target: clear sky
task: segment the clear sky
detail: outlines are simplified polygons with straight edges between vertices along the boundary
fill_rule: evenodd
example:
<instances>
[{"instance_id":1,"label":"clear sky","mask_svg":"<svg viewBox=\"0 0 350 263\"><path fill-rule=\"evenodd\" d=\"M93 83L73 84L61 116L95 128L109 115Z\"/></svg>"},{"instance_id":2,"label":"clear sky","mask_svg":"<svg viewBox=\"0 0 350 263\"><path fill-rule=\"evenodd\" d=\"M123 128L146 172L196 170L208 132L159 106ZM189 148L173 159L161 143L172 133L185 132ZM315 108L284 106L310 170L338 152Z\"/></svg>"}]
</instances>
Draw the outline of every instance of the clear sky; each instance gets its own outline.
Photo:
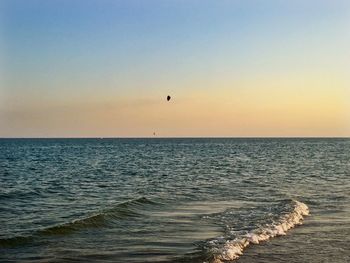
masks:
<instances>
[{"instance_id":1,"label":"clear sky","mask_svg":"<svg viewBox=\"0 0 350 263\"><path fill-rule=\"evenodd\" d=\"M93 0L0 0L0 137L152 137L154 132L160 137L175 136L350 136L350 1L330 0L326 1L318 0L196 0ZM173 99L168 103L165 98L169 94Z\"/></svg>"}]
</instances>

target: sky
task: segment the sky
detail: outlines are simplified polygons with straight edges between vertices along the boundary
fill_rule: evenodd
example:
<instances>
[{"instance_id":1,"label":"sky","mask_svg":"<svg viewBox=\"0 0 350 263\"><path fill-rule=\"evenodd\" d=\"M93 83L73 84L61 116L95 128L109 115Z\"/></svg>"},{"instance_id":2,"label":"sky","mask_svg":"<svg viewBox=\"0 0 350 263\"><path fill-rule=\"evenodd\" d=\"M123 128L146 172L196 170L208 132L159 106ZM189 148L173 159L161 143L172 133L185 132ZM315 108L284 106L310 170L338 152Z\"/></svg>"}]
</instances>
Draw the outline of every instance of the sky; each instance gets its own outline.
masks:
<instances>
[{"instance_id":1,"label":"sky","mask_svg":"<svg viewBox=\"0 0 350 263\"><path fill-rule=\"evenodd\" d=\"M350 0L295 0L291 1L273 0L137 0L120 1L116 0L0 0L0 137L154 137L153 132L158 137L350 137ZM166 102L167 94L173 98Z\"/></svg>"}]
</instances>

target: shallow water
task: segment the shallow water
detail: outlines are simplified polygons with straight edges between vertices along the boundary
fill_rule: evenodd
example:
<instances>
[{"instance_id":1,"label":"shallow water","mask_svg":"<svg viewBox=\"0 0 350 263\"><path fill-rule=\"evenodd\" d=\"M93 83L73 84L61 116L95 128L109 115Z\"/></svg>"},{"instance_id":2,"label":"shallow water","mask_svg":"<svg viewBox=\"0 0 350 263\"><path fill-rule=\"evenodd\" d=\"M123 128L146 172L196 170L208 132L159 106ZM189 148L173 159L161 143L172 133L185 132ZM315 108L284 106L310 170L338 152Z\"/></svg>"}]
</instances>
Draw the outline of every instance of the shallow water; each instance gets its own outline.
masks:
<instances>
[{"instance_id":1,"label":"shallow water","mask_svg":"<svg viewBox=\"0 0 350 263\"><path fill-rule=\"evenodd\" d=\"M0 139L0 261L37 262L66 262L70 261L99 262L213 262L219 259L224 262L228 246L246 238L252 238L235 262L350 262L350 139ZM294 213L297 202L304 203L311 210L309 215L302 215L300 221L282 235L274 235L256 245L251 236L277 227Z\"/></svg>"}]
</instances>

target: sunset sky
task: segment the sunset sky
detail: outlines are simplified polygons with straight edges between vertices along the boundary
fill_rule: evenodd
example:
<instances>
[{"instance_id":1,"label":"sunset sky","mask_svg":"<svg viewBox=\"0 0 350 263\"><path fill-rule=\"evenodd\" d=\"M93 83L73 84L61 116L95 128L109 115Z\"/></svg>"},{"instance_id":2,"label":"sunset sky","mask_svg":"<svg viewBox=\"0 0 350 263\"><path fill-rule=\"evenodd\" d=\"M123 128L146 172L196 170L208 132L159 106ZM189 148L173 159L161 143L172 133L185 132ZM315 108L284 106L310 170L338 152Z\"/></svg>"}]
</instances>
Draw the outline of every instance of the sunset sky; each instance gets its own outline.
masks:
<instances>
[{"instance_id":1,"label":"sunset sky","mask_svg":"<svg viewBox=\"0 0 350 263\"><path fill-rule=\"evenodd\" d=\"M226 0L173 0L116 1L108 0L40 0L0 0L0 137L152 137L154 131L158 137L204 137L315 136L350 136L350 1L330 0L293 0L289 1L275 0ZM172 101L166 102L166 95L172 95Z\"/></svg>"}]
</instances>

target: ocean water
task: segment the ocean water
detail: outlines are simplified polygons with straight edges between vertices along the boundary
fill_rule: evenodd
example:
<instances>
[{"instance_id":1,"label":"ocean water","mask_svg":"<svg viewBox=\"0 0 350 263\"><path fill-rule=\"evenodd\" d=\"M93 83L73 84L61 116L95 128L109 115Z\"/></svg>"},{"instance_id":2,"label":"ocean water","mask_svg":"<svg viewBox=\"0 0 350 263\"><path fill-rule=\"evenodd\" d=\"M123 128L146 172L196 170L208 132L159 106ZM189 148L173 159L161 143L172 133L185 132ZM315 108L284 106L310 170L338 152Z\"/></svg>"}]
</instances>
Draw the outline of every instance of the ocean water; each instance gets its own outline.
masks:
<instances>
[{"instance_id":1,"label":"ocean water","mask_svg":"<svg viewBox=\"0 0 350 263\"><path fill-rule=\"evenodd\" d=\"M216 262L328 262L337 263L350 261L350 139L154 139L0 139L0 262L7 262Z\"/></svg>"}]
</instances>

